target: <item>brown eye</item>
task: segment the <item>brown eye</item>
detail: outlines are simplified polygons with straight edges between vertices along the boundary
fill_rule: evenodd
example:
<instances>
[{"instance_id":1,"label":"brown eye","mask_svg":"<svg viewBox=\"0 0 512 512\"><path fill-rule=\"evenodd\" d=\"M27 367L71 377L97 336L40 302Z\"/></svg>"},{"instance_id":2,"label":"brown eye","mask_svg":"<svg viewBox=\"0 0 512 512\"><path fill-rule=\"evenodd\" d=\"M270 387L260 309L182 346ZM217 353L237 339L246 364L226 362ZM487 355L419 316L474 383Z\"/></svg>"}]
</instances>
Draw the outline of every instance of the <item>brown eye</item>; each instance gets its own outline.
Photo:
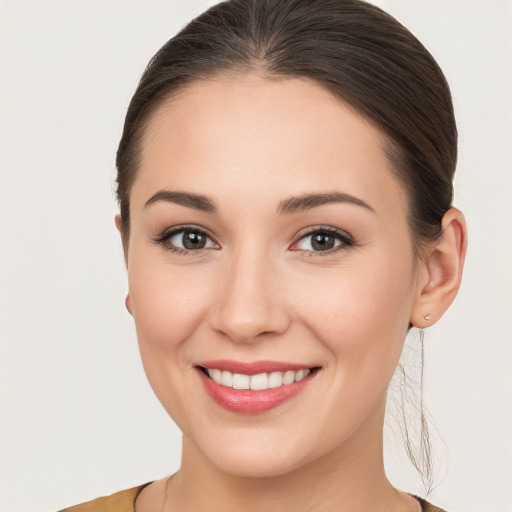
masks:
<instances>
[{"instance_id":1,"label":"brown eye","mask_svg":"<svg viewBox=\"0 0 512 512\"><path fill-rule=\"evenodd\" d=\"M174 236L170 239L173 244L177 246L178 240L181 240L181 243L185 249L193 250L196 249L201 249L205 247L207 241L207 237L203 233L196 231L183 231L179 234ZM175 242L174 239L178 239Z\"/></svg>"},{"instance_id":2,"label":"brown eye","mask_svg":"<svg viewBox=\"0 0 512 512\"><path fill-rule=\"evenodd\" d=\"M320 233L312 236L311 243L312 248L319 251L328 250L334 248L336 244L336 239L332 235Z\"/></svg>"},{"instance_id":3,"label":"brown eye","mask_svg":"<svg viewBox=\"0 0 512 512\"><path fill-rule=\"evenodd\" d=\"M185 250L189 250L191 251L215 247L216 245L206 233L200 230L194 229L182 229L171 232L166 238L166 244L175 248Z\"/></svg>"},{"instance_id":4,"label":"brown eye","mask_svg":"<svg viewBox=\"0 0 512 512\"><path fill-rule=\"evenodd\" d=\"M300 238L296 245L299 250L315 252L333 252L344 247L352 246L353 242L350 236L339 230L322 228L308 233Z\"/></svg>"},{"instance_id":5,"label":"brown eye","mask_svg":"<svg viewBox=\"0 0 512 512\"><path fill-rule=\"evenodd\" d=\"M170 230L166 232L159 237L153 240L153 242L161 245L167 250L180 254L197 252L203 249L218 248L218 246L205 231L195 228L180 228Z\"/></svg>"}]
</instances>

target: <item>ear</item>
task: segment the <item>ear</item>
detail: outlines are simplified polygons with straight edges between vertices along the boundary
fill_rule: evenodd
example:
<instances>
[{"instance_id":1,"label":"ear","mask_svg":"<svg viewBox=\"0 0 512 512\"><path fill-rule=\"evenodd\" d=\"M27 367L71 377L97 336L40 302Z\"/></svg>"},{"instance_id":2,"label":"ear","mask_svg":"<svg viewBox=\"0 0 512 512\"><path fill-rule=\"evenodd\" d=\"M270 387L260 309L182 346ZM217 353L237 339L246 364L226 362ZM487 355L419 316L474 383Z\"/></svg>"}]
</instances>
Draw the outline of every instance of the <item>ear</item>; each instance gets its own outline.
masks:
<instances>
[{"instance_id":1,"label":"ear","mask_svg":"<svg viewBox=\"0 0 512 512\"><path fill-rule=\"evenodd\" d=\"M130 294L128 293L125 299L125 305L127 310L132 317L133 315L133 308L131 300ZM116 213L115 218L115 224L118 231L121 235L122 239L122 222L121 215ZM125 262L127 265L126 250L124 243L124 239L123 242L123 249L125 258Z\"/></svg>"},{"instance_id":2,"label":"ear","mask_svg":"<svg viewBox=\"0 0 512 512\"><path fill-rule=\"evenodd\" d=\"M121 216L120 214L116 214L115 217L115 225L117 229L120 234L122 233L122 223Z\"/></svg>"},{"instance_id":3,"label":"ear","mask_svg":"<svg viewBox=\"0 0 512 512\"><path fill-rule=\"evenodd\" d=\"M422 259L419 264L418 279L415 299L411 313L411 324L420 328L428 327L440 319L453 301L460 287L467 245L467 229L463 214L457 208L452 208L444 214L442 221L442 235L428 246Z\"/></svg>"},{"instance_id":4,"label":"ear","mask_svg":"<svg viewBox=\"0 0 512 512\"><path fill-rule=\"evenodd\" d=\"M131 300L130 294L128 293L125 300L125 305L127 310L132 317L133 315L133 308Z\"/></svg>"}]
</instances>

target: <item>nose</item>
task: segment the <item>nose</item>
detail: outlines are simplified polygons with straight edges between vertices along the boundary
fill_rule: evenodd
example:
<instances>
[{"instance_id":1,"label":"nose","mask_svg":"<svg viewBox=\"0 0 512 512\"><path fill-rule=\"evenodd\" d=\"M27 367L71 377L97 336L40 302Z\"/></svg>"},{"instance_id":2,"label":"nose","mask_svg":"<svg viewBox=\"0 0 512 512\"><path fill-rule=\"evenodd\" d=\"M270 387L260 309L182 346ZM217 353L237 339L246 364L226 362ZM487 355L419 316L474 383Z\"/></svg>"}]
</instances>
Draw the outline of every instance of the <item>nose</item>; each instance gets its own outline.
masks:
<instances>
[{"instance_id":1,"label":"nose","mask_svg":"<svg viewBox=\"0 0 512 512\"><path fill-rule=\"evenodd\" d=\"M219 300L210 311L211 325L217 331L228 337L233 341L241 343L248 343L284 333L289 327L291 317L285 302L287 291L284 287L283 277L279 275L277 265L272 263L270 256L263 251L240 251L226 262L221 277Z\"/></svg>"}]
</instances>

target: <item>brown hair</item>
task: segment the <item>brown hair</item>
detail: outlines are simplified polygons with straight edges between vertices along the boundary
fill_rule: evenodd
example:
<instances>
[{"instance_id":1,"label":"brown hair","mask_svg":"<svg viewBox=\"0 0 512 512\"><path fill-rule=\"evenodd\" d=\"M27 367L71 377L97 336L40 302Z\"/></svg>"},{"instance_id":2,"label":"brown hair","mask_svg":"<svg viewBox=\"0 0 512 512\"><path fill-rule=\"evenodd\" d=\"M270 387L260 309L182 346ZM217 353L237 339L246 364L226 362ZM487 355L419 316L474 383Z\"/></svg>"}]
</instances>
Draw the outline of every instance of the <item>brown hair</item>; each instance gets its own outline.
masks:
<instances>
[{"instance_id":1,"label":"brown hair","mask_svg":"<svg viewBox=\"0 0 512 512\"><path fill-rule=\"evenodd\" d=\"M453 195L452 182L457 156L457 133L449 87L439 66L418 39L395 19L377 7L360 0L230 0L215 5L192 21L162 47L150 61L130 102L117 155L117 193L121 211L123 242L128 243L130 226L129 205L130 189L135 179L140 157L141 142L148 119L158 106L192 82L222 74L257 70L271 78L301 78L313 81L343 100L382 130L388 141L386 149L396 175L406 188L409 200L409 223L416 242L435 239L440 233L443 214L450 208ZM422 474L431 470L418 468Z\"/></svg>"},{"instance_id":2,"label":"brown hair","mask_svg":"<svg viewBox=\"0 0 512 512\"><path fill-rule=\"evenodd\" d=\"M223 73L259 70L274 78L298 77L314 81L345 101L376 125L389 137L387 151L397 175L409 193L410 226L417 240L434 239L440 234L442 217L451 205L453 195L452 182L457 156L457 133L449 87L437 63L416 37L391 16L374 6L358 0L231 0L217 4L193 20L163 46L150 61L130 102L117 155L117 194L121 212L123 236L126 243L129 236L129 196L138 168L141 140L149 115L168 98L193 81L204 79Z\"/></svg>"}]
</instances>

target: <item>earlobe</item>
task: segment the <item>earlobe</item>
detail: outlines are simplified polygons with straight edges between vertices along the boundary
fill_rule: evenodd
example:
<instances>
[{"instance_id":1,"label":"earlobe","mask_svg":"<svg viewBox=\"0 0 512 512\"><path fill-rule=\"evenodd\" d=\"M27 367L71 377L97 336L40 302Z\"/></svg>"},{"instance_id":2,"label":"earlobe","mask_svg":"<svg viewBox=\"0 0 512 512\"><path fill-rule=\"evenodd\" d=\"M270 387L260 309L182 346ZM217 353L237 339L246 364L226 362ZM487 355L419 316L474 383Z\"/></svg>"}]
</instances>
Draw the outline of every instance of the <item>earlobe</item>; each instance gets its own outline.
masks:
<instances>
[{"instance_id":1,"label":"earlobe","mask_svg":"<svg viewBox=\"0 0 512 512\"><path fill-rule=\"evenodd\" d=\"M132 317L133 315L133 311L130 294L128 293L125 299L125 305L127 310Z\"/></svg>"},{"instance_id":2,"label":"earlobe","mask_svg":"<svg viewBox=\"0 0 512 512\"><path fill-rule=\"evenodd\" d=\"M122 234L122 222L120 214L116 214L115 217L115 224L117 229L120 234Z\"/></svg>"},{"instance_id":3,"label":"earlobe","mask_svg":"<svg viewBox=\"0 0 512 512\"><path fill-rule=\"evenodd\" d=\"M442 234L428 249L423 261L419 277L416 298L411 315L411 324L420 328L428 327L440 319L453 301L460 287L467 245L467 231L464 216L458 209L452 208L445 213L442 222Z\"/></svg>"}]
</instances>

